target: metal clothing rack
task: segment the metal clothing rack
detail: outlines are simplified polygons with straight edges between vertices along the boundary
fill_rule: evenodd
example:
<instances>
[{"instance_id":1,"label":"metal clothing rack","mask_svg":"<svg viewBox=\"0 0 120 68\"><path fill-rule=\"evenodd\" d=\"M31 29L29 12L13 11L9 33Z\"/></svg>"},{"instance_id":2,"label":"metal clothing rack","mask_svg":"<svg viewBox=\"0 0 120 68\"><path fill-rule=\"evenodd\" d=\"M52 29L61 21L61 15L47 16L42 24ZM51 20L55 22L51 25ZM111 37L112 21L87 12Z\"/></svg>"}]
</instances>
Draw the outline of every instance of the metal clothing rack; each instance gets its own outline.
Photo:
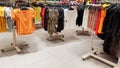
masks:
<instances>
[{"instance_id":1,"label":"metal clothing rack","mask_svg":"<svg viewBox=\"0 0 120 68\"><path fill-rule=\"evenodd\" d=\"M94 49L93 44L93 40L94 34L92 32L91 39L90 52L82 56L82 59L85 60L90 57L103 62L103 63L107 63L105 64L112 66L114 68L120 68L120 57L117 64L103 58L97 55L97 53L98 51Z\"/></svg>"},{"instance_id":2,"label":"metal clothing rack","mask_svg":"<svg viewBox=\"0 0 120 68\"><path fill-rule=\"evenodd\" d=\"M0 49L2 52L13 50L15 49L17 52L18 53L22 53L21 47L22 48L24 46L25 46L29 45L24 42L17 45L16 36L16 32L15 28L14 23L12 24L13 28L12 34L13 36L13 43L12 41L11 46L7 46Z\"/></svg>"},{"instance_id":3,"label":"metal clothing rack","mask_svg":"<svg viewBox=\"0 0 120 68\"><path fill-rule=\"evenodd\" d=\"M85 60L88 58L93 58L102 62L108 65L113 67L114 68L120 68L120 58L118 59L118 63L117 64L110 61L99 56L97 54L98 51L95 49L94 50L93 43L94 37L93 39L94 35L94 30L93 32L94 25L92 23L92 32L90 33L92 33L91 37L90 48L90 52L82 56L82 59Z\"/></svg>"},{"instance_id":4,"label":"metal clothing rack","mask_svg":"<svg viewBox=\"0 0 120 68\"><path fill-rule=\"evenodd\" d=\"M12 24L13 32L12 30L13 39L13 43L12 41L11 46L8 46L1 48L0 49L2 52L13 50L15 49L17 52L18 53L22 53L21 47L22 49L23 46L27 46L29 44L27 44L24 42L23 42L19 44L17 44L16 37L16 32L14 24L14 21ZM8 1L8 3L9 3L9 2ZM11 19L12 19L12 18L11 17Z\"/></svg>"}]
</instances>

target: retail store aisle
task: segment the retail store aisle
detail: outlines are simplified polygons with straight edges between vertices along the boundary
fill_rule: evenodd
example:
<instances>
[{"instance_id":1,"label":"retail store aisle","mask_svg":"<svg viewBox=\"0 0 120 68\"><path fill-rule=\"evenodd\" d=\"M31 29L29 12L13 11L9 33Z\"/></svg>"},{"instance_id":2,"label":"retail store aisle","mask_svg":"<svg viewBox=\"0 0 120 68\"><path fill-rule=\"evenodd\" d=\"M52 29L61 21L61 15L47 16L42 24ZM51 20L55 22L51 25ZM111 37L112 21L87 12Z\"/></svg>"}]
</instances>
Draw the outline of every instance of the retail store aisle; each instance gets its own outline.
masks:
<instances>
[{"instance_id":1,"label":"retail store aisle","mask_svg":"<svg viewBox=\"0 0 120 68\"><path fill-rule=\"evenodd\" d=\"M17 37L17 41L19 42L24 41L28 43L29 43L29 45L28 47L23 49L24 54L19 55L14 51L12 51L4 53L0 53L1 58L0 59L0 68L110 68L110 67L100 62L93 59L88 60L84 61L82 60L81 56L85 54L89 51L90 40L90 36L77 36L75 32L75 30L69 30L61 32L65 35L65 40L64 42L58 41L55 42L47 41L46 38L49 37L48 33L41 29L42 30L37 30L34 34L30 35L22 36ZM11 38L11 33L4 33L0 35L1 38L0 39L1 41L5 41L0 43L0 46L7 45L10 43L12 36ZM102 41L96 37L94 37L95 41L94 39L95 48L96 46L100 51L102 48L101 44L102 42Z\"/></svg>"}]
</instances>

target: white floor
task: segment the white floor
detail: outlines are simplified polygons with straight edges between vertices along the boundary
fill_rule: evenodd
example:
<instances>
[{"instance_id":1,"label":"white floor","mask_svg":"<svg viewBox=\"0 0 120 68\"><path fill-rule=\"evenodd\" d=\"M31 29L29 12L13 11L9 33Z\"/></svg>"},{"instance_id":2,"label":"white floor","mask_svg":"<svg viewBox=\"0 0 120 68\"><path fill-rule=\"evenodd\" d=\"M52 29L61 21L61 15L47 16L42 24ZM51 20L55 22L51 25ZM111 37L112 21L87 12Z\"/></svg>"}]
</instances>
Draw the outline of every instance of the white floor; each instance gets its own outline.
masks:
<instances>
[{"instance_id":1,"label":"white floor","mask_svg":"<svg viewBox=\"0 0 120 68\"><path fill-rule=\"evenodd\" d=\"M25 36L21 36L17 37L17 41L18 43L24 41L28 43L29 45L29 46L23 49L24 54L22 54L18 55L15 50L13 51L6 52L4 53L0 52L0 57L1 55L0 62L0 68L112 68L109 66L105 65L105 64L94 59L89 59L85 61L82 60L81 56L89 52L90 42L90 36L77 36L75 32L75 30L65 30L62 32L65 36L65 40L64 42L60 41L47 41L46 38L49 37L48 33L46 32L42 29L41 29L39 30L38 30L34 33L30 35ZM0 47L8 45L12 42L12 33L1 33L0 36ZM98 49L96 50L102 51L102 43L103 41L96 37L94 37L94 47ZM111 60L111 58L107 56L102 55L102 57L106 58Z\"/></svg>"}]
</instances>

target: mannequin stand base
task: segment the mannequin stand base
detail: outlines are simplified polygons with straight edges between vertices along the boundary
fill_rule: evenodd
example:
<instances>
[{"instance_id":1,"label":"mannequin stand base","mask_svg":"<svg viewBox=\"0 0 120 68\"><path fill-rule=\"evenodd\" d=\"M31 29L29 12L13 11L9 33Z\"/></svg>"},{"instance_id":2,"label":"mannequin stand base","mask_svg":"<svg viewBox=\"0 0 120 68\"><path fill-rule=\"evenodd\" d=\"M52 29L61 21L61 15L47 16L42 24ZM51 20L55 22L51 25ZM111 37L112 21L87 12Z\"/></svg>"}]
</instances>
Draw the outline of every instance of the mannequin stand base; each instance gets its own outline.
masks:
<instances>
[{"instance_id":1,"label":"mannequin stand base","mask_svg":"<svg viewBox=\"0 0 120 68\"><path fill-rule=\"evenodd\" d=\"M76 30L77 35L83 35L90 36L89 32L87 31L80 30Z\"/></svg>"},{"instance_id":2,"label":"mannequin stand base","mask_svg":"<svg viewBox=\"0 0 120 68\"><path fill-rule=\"evenodd\" d=\"M18 54L22 53L21 47L22 49L24 46L28 46L28 44L23 43L13 46L12 42L11 45L12 46L7 46L0 49L3 53L7 51L14 50L16 50Z\"/></svg>"},{"instance_id":3,"label":"mannequin stand base","mask_svg":"<svg viewBox=\"0 0 120 68\"><path fill-rule=\"evenodd\" d=\"M95 50L94 50L89 53L83 56L82 55L83 60L87 59L87 58L91 57L104 63L108 65L113 67L114 68L120 68L120 63L119 65L120 60L119 59L118 64L116 64L110 61L100 57L96 55L97 51Z\"/></svg>"},{"instance_id":4,"label":"mannequin stand base","mask_svg":"<svg viewBox=\"0 0 120 68\"><path fill-rule=\"evenodd\" d=\"M51 36L46 39L49 41L54 41L59 40L64 41L63 37L64 39L64 35L53 35L55 36Z\"/></svg>"}]
</instances>

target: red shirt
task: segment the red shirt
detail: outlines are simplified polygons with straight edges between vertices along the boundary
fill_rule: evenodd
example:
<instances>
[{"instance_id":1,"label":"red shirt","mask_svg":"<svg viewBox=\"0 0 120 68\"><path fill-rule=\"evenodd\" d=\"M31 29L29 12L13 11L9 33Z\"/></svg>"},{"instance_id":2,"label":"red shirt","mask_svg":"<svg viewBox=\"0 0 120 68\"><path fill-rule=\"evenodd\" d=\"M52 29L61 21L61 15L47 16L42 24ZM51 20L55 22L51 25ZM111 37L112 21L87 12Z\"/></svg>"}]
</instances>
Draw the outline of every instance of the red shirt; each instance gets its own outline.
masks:
<instances>
[{"instance_id":1,"label":"red shirt","mask_svg":"<svg viewBox=\"0 0 120 68\"><path fill-rule=\"evenodd\" d=\"M42 20L42 26L44 29L44 20L45 8L42 8L41 12L40 16L41 14Z\"/></svg>"},{"instance_id":2,"label":"red shirt","mask_svg":"<svg viewBox=\"0 0 120 68\"><path fill-rule=\"evenodd\" d=\"M98 17L96 27L95 33L98 34L99 24L100 26L101 14L102 10L99 10L98 13Z\"/></svg>"}]
</instances>

